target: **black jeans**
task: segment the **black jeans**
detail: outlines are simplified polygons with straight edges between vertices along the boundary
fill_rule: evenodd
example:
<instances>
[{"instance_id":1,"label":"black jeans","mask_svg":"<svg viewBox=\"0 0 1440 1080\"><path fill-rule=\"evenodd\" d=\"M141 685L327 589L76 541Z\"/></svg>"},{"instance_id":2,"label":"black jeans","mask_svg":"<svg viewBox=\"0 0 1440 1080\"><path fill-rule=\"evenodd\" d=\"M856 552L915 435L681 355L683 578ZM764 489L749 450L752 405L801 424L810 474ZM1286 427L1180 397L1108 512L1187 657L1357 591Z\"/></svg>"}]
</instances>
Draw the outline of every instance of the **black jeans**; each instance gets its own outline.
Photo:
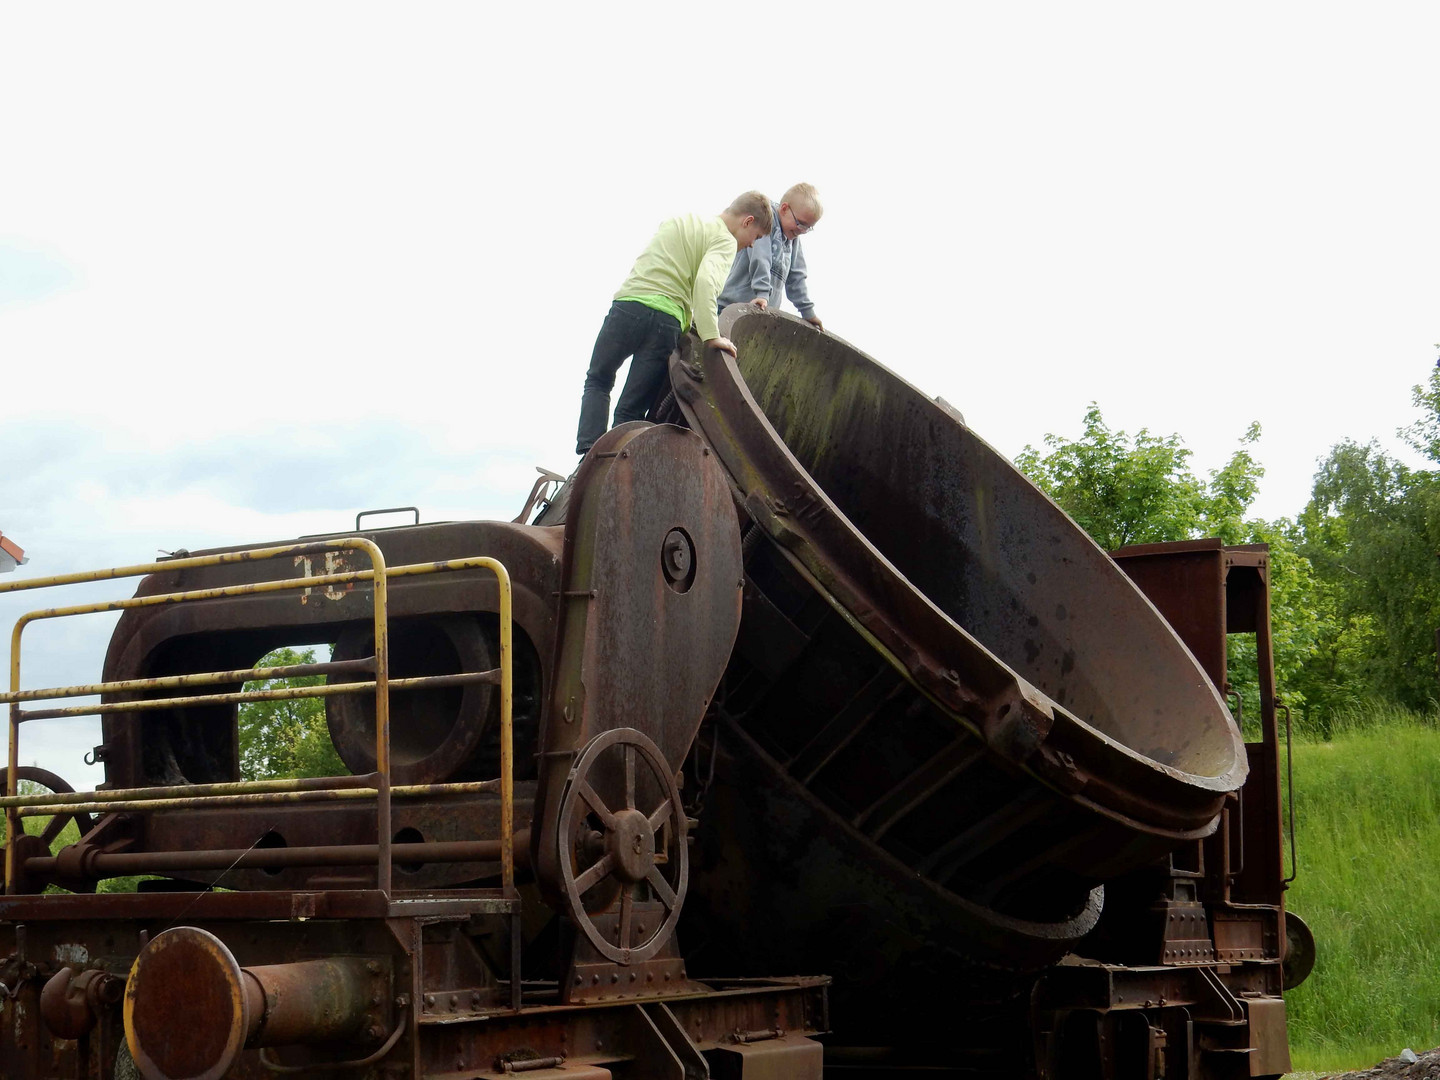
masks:
<instances>
[{"instance_id":1,"label":"black jeans","mask_svg":"<svg viewBox=\"0 0 1440 1080\"><path fill-rule=\"evenodd\" d=\"M614 413L615 425L644 418L667 372L668 357L678 342L681 327L672 316L635 301L614 301L595 342L584 385L575 452L583 455L608 428L610 397L617 371L627 357L633 356L629 374Z\"/></svg>"}]
</instances>

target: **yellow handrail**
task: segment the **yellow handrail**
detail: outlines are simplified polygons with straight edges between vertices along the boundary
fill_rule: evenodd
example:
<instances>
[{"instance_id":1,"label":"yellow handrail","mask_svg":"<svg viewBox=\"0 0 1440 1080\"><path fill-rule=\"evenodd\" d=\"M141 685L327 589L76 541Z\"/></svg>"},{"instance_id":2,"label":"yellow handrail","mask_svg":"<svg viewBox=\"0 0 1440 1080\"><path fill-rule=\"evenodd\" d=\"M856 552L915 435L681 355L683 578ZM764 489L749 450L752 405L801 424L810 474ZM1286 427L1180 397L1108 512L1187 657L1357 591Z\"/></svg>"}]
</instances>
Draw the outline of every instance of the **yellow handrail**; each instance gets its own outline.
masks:
<instances>
[{"instance_id":1,"label":"yellow handrail","mask_svg":"<svg viewBox=\"0 0 1440 1080\"><path fill-rule=\"evenodd\" d=\"M270 793L264 801L327 797L356 798L373 791L377 798L378 859L377 885L385 893L391 892L391 796L491 789L496 783L417 785L392 790L390 774L389 690L498 680L501 690L501 878L507 896L514 896L512 583L501 562L484 556L386 568L383 554L373 542L360 537L348 537L26 580L0 584L0 593L138 576L159 572L346 550L361 551L369 557L373 569L332 573L33 611L19 617L12 632L10 692L0 695L0 704L10 703L9 760L4 807L10 838L18 837L20 818L68 806L73 812L96 803L134 808L148 802L158 809L213 804L215 799ZM291 781L182 786L180 798L173 787L29 796L18 795L18 728L21 721L105 713L127 714L179 705L222 704L373 691L376 695L376 771L368 776ZM286 590L312 589L360 581L373 581L375 656L360 660L197 674L20 691L20 646L25 625L43 619ZM500 661L497 671L390 680L388 660L388 578L466 569L488 569L497 576L500 612ZM171 689L274 677L373 670L375 679L336 685L173 697L130 702L21 711L21 702L120 692ZM6 890L12 889L16 872L13 843L7 843L5 867Z\"/></svg>"}]
</instances>

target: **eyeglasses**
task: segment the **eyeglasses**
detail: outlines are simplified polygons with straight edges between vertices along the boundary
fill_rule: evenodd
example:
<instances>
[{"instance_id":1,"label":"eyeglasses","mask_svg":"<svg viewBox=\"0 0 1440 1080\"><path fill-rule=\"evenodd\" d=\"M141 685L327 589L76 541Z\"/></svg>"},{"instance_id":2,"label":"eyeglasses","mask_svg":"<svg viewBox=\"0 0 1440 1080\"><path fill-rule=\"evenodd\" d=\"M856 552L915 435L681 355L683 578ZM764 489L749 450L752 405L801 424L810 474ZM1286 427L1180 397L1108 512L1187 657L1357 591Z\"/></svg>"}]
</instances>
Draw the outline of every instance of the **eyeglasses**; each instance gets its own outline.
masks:
<instances>
[{"instance_id":1,"label":"eyeglasses","mask_svg":"<svg viewBox=\"0 0 1440 1080\"><path fill-rule=\"evenodd\" d=\"M806 223L801 220L796 213L793 207L786 204L788 208L797 231L801 233L808 233L815 227L815 223Z\"/></svg>"}]
</instances>

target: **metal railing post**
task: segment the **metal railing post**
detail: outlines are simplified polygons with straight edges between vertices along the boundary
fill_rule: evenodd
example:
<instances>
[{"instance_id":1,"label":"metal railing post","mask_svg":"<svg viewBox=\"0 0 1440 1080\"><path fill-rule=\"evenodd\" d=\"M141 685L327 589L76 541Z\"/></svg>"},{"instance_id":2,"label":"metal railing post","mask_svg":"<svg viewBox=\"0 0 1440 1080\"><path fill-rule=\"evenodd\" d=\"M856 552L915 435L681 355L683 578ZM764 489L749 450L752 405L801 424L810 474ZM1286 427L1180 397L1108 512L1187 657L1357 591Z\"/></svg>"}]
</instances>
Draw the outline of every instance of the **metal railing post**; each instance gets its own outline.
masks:
<instances>
[{"instance_id":1,"label":"metal railing post","mask_svg":"<svg viewBox=\"0 0 1440 1080\"><path fill-rule=\"evenodd\" d=\"M502 884L508 898L514 892L514 863L513 698L512 585L507 570L498 561L494 561L491 569L495 572L499 588L500 628L501 712L500 750L501 754L501 828Z\"/></svg>"},{"instance_id":2,"label":"metal railing post","mask_svg":"<svg viewBox=\"0 0 1440 1080\"><path fill-rule=\"evenodd\" d=\"M391 772L391 744L389 723L388 592L384 556L376 548L373 611L375 647L376 745L378 861L377 872L377 888L388 896L392 887L391 843L392 839Z\"/></svg>"}]
</instances>

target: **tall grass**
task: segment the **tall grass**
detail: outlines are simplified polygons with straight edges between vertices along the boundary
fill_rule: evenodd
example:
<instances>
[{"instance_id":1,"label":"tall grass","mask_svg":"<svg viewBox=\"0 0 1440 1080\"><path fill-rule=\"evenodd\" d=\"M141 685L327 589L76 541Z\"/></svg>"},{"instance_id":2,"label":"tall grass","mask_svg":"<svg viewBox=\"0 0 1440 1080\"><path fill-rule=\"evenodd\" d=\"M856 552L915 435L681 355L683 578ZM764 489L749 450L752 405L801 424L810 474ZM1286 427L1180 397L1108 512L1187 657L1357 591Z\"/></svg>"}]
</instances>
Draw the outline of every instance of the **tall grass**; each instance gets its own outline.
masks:
<instances>
[{"instance_id":1,"label":"tall grass","mask_svg":"<svg viewBox=\"0 0 1440 1080\"><path fill-rule=\"evenodd\" d=\"M1349 710L1330 717L1328 740L1301 738L1294 747L1295 799L1299 870L1286 904L1310 925L1317 943L1317 962L1309 980L1286 995L1295 1067L1326 1070L1364 1069L1408 1046L1420 1051L1440 1043L1440 857L1440 717L1383 705Z\"/></svg>"}]
</instances>

